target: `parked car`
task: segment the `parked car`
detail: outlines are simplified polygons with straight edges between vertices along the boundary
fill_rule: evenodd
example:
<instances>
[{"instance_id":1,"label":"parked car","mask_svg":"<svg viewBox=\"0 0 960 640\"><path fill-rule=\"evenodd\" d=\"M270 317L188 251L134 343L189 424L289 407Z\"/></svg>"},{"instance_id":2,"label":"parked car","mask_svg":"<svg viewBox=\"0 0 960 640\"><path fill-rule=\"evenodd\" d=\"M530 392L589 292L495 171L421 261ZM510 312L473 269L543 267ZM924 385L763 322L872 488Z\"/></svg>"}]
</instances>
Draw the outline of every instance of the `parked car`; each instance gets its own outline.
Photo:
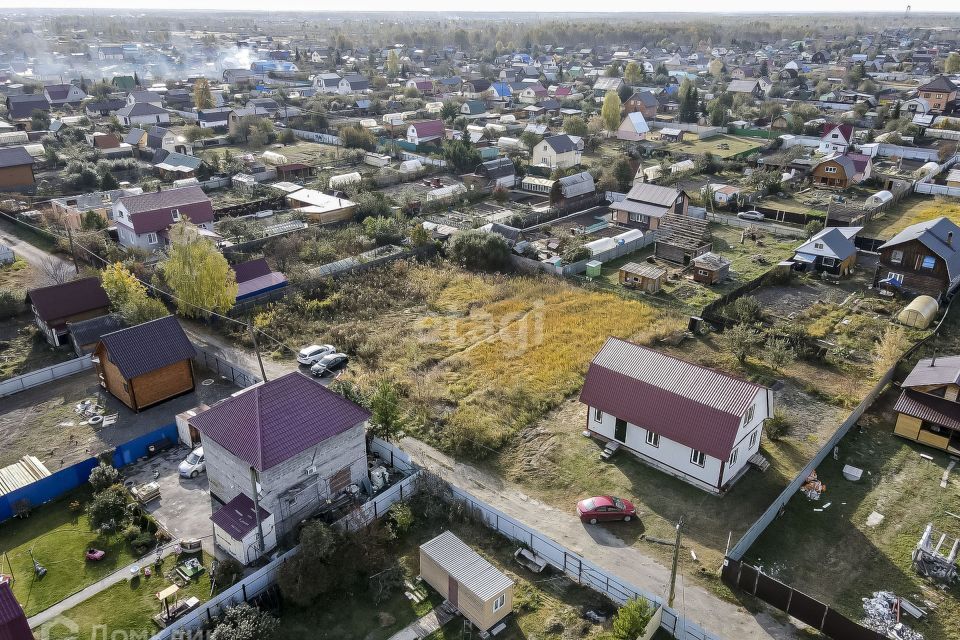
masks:
<instances>
[{"instance_id":1,"label":"parked car","mask_svg":"<svg viewBox=\"0 0 960 640\"><path fill-rule=\"evenodd\" d=\"M756 210L750 210L737 213L737 217L744 220L763 221L765 218L764 214Z\"/></svg>"},{"instance_id":2,"label":"parked car","mask_svg":"<svg viewBox=\"0 0 960 640\"><path fill-rule=\"evenodd\" d=\"M333 353L325 356L315 364L310 369L312 375L320 377L330 374L345 367L348 362L348 355L341 353Z\"/></svg>"},{"instance_id":3,"label":"parked car","mask_svg":"<svg viewBox=\"0 0 960 640\"><path fill-rule=\"evenodd\" d=\"M205 472L205 461L202 447L197 447L181 462L178 468L180 477L195 478Z\"/></svg>"},{"instance_id":4,"label":"parked car","mask_svg":"<svg viewBox=\"0 0 960 640\"><path fill-rule=\"evenodd\" d=\"M636 508L630 501L611 496L598 496L579 501L577 505L577 513L582 521L592 524L602 521L620 520L627 522L636 517Z\"/></svg>"},{"instance_id":5,"label":"parked car","mask_svg":"<svg viewBox=\"0 0 960 640\"><path fill-rule=\"evenodd\" d=\"M328 355L336 353L336 350L334 346L328 344L326 345L312 345L304 348L299 351L297 357L297 361L303 365L312 365L318 362L323 358Z\"/></svg>"}]
</instances>

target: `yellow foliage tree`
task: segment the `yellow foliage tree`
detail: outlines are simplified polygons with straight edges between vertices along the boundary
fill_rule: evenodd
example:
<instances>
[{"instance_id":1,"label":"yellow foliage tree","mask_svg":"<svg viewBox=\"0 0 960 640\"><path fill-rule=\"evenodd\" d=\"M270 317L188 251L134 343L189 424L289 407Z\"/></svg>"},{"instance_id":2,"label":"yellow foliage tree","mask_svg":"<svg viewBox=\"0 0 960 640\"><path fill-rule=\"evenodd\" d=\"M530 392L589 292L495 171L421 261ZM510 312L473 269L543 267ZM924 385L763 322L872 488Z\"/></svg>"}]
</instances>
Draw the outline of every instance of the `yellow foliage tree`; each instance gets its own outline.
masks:
<instances>
[{"instance_id":1,"label":"yellow foliage tree","mask_svg":"<svg viewBox=\"0 0 960 640\"><path fill-rule=\"evenodd\" d=\"M611 132L617 130L621 122L621 101L617 93L611 90L606 92L600 114L605 126L606 130Z\"/></svg>"},{"instance_id":2,"label":"yellow foliage tree","mask_svg":"<svg viewBox=\"0 0 960 640\"><path fill-rule=\"evenodd\" d=\"M190 233L185 223L181 222L172 229L170 234L179 240L172 244L169 258L161 264L161 270L168 285L175 295L178 311L181 315L189 317L208 317L208 311L224 313L230 310L235 302L238 288L234 272L227 261L209 241Z\"/></svg>"},{"instance_id":3,"label":"yellow foliage tree","mask_svg":"<svg viewBox=\"0 0 960 640\"><path fill-rule=\"evenodd\" d=\"M209 83L205 78L200 78L195 81L193 88L193 96L196 109L208 109L214 107L214 103Z\"/></svg>"},{"instance_id":4,"label":"yellow foliage tree","mask_svg":"<svg viewBox=\"0 0 960 640\"><path fill-rule=\"evenodd\" d=\"M117 262L108 266L103 272L101 276L102 285L111 301L112 308L122 316L127 323L134 325L163 317L170 313L162 301L148 295L146 286L128 269L121 263Z\"/></svg>"}]
</instances>

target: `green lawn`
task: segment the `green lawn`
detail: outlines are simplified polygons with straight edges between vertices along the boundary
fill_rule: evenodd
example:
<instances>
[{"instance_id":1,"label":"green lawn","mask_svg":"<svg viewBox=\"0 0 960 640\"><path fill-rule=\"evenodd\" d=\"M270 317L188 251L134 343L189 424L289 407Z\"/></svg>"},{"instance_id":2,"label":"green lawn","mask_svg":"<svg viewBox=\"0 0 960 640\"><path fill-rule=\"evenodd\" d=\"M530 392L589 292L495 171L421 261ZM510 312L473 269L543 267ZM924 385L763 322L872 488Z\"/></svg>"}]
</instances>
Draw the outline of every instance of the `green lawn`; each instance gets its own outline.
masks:
<instances>
[{"instance_id":1,"label":"green lawn","mask_svg":"<svg viewBox=\"0 0 960 640\"><path fill-rule=\"evenodd\" d=\"M85 513L71 511L69 504L76 499L86 504L90 494L85 490L80 490L34 510L28 518L10 520L0 525L0 550L5 554L0 560L1 572L14 574L13 592L30 617L135 560L127 543L119 536L103 537L91 531ZM89 546L106 551L106 557L98 562L87 562L83 554ZM43 579L35 579L30 553L31 549L35 559L48 569Z\"/></svg>"},{"instance_id":2,"label":"green lawn","mask_svg":"<svg viewBox=\"0 0 960 640\"><path fill-rule=\"evenodd\" d=\"M78 626L78 630L72 632L64 625L53 626L48 631L50 640L83 640L107 637L149 637L159 630L150 618L161 610L155 594L174 583L166 577L174 569L178 561L173 555L164 559L161 571L155 571L151 578L140 577L123 580L62 614ZM178 598L196 597L201 601L209 600L211 585L209 571L212 559L204 553L202 561L207 570L179 591ZM191 556L180 556L182 560Z\"/></svg>"},{"instance_id":3,"label":"green lawn","mask_svg":"<svg viewBox=\"0 0 960 640\"><path fill-rule=\"evenodd\" d=\"M696 140L693 134L686 133L684 142L666 144L662 149L675 154L684 154L694 156L709 152L715 156L722 159L730 158L762 148L767 144L767 140L740 137L723 134L704 140ZM721 148L720 145L727 145L729 148Z\"/></svg>"}]
</instances>

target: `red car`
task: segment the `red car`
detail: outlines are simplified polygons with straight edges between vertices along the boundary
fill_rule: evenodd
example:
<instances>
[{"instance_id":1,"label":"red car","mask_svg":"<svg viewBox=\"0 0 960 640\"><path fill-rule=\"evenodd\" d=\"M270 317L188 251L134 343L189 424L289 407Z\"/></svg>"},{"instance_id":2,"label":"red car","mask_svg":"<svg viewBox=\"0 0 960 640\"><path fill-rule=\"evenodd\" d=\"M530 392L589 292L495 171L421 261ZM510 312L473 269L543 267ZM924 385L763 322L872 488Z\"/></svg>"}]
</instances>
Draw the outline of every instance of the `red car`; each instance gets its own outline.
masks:
<instances>
[{"instance_id":1,"label":"red car","mask_svg":"<svg viewBox=\"0 0 960 640\"><path fill-rule=\"evenodd\" d=\"M598 496L579 501L577 505L577 513L582 521L592 524L602 521L620 520L627 522L636 516L636 508L632 503L626 500L610 496Z\"/></svg>"}]
</instances>

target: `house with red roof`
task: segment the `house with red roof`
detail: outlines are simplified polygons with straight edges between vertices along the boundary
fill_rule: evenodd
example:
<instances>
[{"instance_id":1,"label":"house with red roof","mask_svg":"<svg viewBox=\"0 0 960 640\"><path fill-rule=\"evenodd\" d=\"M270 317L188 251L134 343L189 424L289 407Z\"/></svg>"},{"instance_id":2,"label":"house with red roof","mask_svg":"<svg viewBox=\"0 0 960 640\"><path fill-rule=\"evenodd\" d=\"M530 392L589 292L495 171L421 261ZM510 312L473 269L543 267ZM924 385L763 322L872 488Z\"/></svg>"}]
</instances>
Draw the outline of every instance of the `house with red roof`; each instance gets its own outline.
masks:
<instances>
[{"instance_id":1,"label":"house with red roof","mask_svg":"<svg viewBox=\"0 0 960 640\"><path fill-rule=\"evenodd\" d=\"M766 461L758 455L764 421L773 414L773 395L770 389L618 338L610 337L592 361L579 400L587 406L586 434L607 443L609 449L623 448L647 464L711 493L725 493L749 468L750 464L765 465Z\"/></svg>"},{"instance_id":2,"label":"house with red roof","mask_svg":"<svg viewBox=\"0 0 960 640\"><path fill-rule=\"evenodd\" d=\"M433 120L429 120L414 122L409 125L407 131L407 141L412 144L419 145L430 143L439 144L444 139L445 133L445 129L443 121L438 118Z\"/></svg>"},{"instance_id":3,"label":"house with red roof","mask_svg":"<svg viewBox=\"0 0 960 640\"><path fill-rule=\"evenodd\" d=\"M170 244L169 231L172 226L184 219L206 230L212 230L214 218L212 202L199 186L184 187L121 197L113 203L112 217L117 226L119 241L122 245L129 247L137 247L150 251L164 249Z\"/></svg>"},{"instance_id":4,"label":"house with red roof","mask_svg":"<svg viewBox=\"0 0 960 640\"><path fill-rule=\"evenodd\" d=\"M296 372L250 387L190 418L189 425L199 433L204 452L210 494L223 506L213 514L217 545L245 564L260 556L260 536L269 550L269 537L281 538L294 530L300 521L316 513L326 501L354 493L356 488L368 483L365 430L369 412L308 376ZM259 508L262 533L256 531L254 547L249 546L252 522L257 521L255 508Z\"/></svg>"},{"instance_id":5,"label":"house with red roof","mask_svg":"<svg viewBox=\"0 0 960 640\"><path fill-rule=\"evenodd\" d=\"M850 124L833 124L826 126L822 135L820 143L818 147L818 152L824 154L837 153L842 154L846 153L852 143L853 139L854 127Z\"/></svg>"},{"instance_id":6,"label":"house with red roof","mask_svg":"<svg viewBox=\"0 0 960 640\"><path fill-rule=\"evenodd\" d=\"M26 299L34 316L34 321L45 337L48 343L54 346L70 345L68 323L81 321L105 315L110 312L110 301L98 277L88 277L60 284L28 290Z\"/></svg>"}]
</instances>

